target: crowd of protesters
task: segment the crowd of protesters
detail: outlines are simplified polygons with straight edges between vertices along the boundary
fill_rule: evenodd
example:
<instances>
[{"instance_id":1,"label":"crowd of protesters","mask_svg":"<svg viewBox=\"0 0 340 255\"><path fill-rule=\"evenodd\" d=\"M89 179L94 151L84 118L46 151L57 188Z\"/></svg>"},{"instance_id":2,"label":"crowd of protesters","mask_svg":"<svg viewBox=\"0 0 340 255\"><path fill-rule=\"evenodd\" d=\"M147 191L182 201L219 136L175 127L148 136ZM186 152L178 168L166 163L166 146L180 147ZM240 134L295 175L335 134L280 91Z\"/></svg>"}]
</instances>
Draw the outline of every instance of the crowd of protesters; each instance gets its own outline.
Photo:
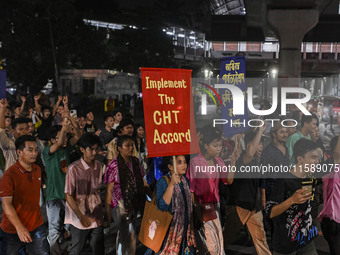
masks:
<instances>
[{"instance_id":1,"label":"crowd of protesters","mask_svg":"<svg viewBox=\"0 0 340 255\"><path fill-rule=\"evenodd\" d=\"M208 126L197 130L201 153L196 155L178 155L174 157L163 157L161 168L163 176L157 180L154 171L155 161L148 157L143 125L133 121L144 116L136 116L137 99L133 96L130 104L120 105L110 98L105 101L105 115L102 121L102 129L98 129L91 104L75 104L67 95L54 98L41 94L32 97L22 96L10 103L5 99L0 100L0 194L3 215L0 228L0 254L81 254L88 241L93 254L104 254L104 228L109 228L117 237L111 242L116 244L116 254L136 254L137 248L144 248L145 254L156 254L137 240L146 200L155 196L158 209L172 213L173 218L158 254L201 254L224 255L239 232L249 233L258 254L317 254L314 239L322 234L328 242L331 254L340 255L340 178L338 168L340 161L340 136L334 136L327 151L320 139L319 120L316 115L302 115L299 124L299 130L276 123L270 129L270 136L266 135L267 124L232 137L224 137L220 130ZM284 167L289 171L263 174L259 171L243 174L239 169L259 166ZM230 165L238 170L223 175L218 172L196 171L218 166L222 168ZM47 221L45 226L41 211L42 206L46 207ZM316 165L327 170L322 173L315 174ZM66 249L61 244L69 239Z\"/></svg>"}]
</instances>

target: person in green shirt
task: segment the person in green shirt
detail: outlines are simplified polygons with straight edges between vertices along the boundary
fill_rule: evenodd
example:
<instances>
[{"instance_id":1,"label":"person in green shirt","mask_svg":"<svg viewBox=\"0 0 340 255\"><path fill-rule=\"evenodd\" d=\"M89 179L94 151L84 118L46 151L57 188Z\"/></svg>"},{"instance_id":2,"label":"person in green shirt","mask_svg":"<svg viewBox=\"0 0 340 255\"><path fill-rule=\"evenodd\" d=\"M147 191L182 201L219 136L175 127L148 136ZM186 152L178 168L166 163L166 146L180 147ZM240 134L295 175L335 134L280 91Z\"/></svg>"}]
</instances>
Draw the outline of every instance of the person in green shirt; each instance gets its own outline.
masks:
<instances>
[{"instance_id":1,"label":"person in green shirt","mask_svg":"<svg viewBox=\"0 0 340 255\"><path fill-rule=\"evenodd\" d=\"M49 128L50 140L51 144L44 149L43 156L46 168L47 181L46 186L46 208L48 220L48 239L50 246L50 250L51 254L61 254L61 252L58 241L59 237L60 237L63 226L65 210L65 192L64 194L66 172L67 168L70 163L70 158L69 156L72 150L73 145L77 143L80 135L77 127L71 117L66 116L63 121L61 126L53 126ZM74 136L68 141L67 133L72 127L76 135Z\"/></svg>"},{"instance_id":2,"label":"person in green shirt","mask_svg":"<svg viewBox=\"0 0 340 255\"><path fill-rule=\"evenodd\" d=\"M301 120L301 129L297 132L288 137L287 141L286 142L286 146L287 146L290 158L290 164L294 165L295 163L294 157L293 154L293 148L296 142L304 138L310 140L311 140L310 134L314 131L319 124L318 121L318 117L314 114L312 115L302 115Z\"/></svg>"}]
</instances>

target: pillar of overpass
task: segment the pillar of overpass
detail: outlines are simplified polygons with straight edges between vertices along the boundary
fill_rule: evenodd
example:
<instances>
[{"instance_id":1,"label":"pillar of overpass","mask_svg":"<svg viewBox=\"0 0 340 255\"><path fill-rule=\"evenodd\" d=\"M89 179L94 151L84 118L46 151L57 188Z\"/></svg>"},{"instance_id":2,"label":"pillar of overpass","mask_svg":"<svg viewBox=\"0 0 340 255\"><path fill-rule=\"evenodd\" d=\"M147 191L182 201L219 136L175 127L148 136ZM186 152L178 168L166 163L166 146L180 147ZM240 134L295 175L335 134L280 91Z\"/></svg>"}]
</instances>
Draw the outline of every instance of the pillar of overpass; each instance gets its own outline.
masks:
<instances>
[{"instance_id":1,"label":"pillar of overpass","mask_svg":"<svg viewBox=\"0 0 340 255\"><path fill-rule=\"evenodd\" d=\"M314 9L274 9L268 10L268 14L267 16L268 22L276 33L280 41L279 60L279 69L278 74L279 82L279 86L284 86L295 87L299 86L299 80L301 73L301 44L305 34L317 24L319 19L319 11Z\"/></svg>"},{"instance_id":2,"label":"pillar of overpass","mask_svg":"<svg viewBox=\"0 0 340 255\"><path fill-rule=\"evenodd\" d=\"M332 96L337 94L335 92L334 94L333 85L333 78L331 77L325 77L324 79L323 77L324 83L324 87L325 89L324 94L327 95Z\"/></svg>"}]
</instances>

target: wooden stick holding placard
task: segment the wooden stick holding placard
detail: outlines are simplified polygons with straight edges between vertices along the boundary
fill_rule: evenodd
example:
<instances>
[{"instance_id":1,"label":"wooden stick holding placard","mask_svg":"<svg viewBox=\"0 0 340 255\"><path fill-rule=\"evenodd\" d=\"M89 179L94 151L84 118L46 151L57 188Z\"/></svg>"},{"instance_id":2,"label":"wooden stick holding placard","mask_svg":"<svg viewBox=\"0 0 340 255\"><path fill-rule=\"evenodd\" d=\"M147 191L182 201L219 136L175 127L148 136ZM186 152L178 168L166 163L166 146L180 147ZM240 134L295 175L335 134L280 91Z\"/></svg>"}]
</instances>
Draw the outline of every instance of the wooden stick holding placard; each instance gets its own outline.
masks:
<instances>
[{"instance_id":1,"label":"wooden stick holding placard","mask_svg":"<svg viewBox=\"0 0 340 255\"><path fill-rule=\"evenodd\" d=\"M176 164L177 166L176 161L176 156L173 156L173 163L174 169L174 173L177 173L177 169Z\"/></svg>"}]
</instances>

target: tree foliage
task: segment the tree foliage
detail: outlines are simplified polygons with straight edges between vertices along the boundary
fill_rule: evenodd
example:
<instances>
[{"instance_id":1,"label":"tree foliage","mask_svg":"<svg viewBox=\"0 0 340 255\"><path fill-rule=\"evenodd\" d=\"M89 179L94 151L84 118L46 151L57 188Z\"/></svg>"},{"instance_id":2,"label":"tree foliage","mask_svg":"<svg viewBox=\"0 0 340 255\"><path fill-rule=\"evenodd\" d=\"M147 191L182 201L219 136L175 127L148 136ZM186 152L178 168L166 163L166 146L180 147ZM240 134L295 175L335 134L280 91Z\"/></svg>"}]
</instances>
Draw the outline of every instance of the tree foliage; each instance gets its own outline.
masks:
<instances>
[{"instance_id":1,"label":"tree foliage","mask_svg":"<svg viewBox=\"0 0 340 255\"><path fill-rule=\"evenodd\" d=\"M123 30L113 31L110 35L110 40L108 44L110 55L113 61L109 68L119 68L129 72L138 73L138 67L175 67L173 59L174 53L172 43L161 30L156 28L142 29L136 29L126 28Z\"/></svg>"},{"instance_id":2,"label":"tree foliage","mask_svg":"<svg viewBox=\"0 0 340 255\"><path fill-rule=\"evenodd\" d=\"M54 51L58 70L65 69L115 69L138 73L138 68L143 66L164 67L173 67L173 49L171 39L164 34L161 29L162 24L155 21L150 22L150 18L145 15L145 10L141 8L131 12L119 9L119 5L112 1L102 5L101 8L91 7L88 1L52 0L12 0L10 1L2 1L0 8L0 59L4 60L4 67L7 71L7 77L12 83L26 87L30 87L32 91L38 91L45 85L48 79L54 79L55 63L53 56ZM120 23L130 22L137 25L139 29L126 28L122 30L110 31L106 29L99 29L84 22L84 18L97 18L97 17ZM51 34L53 38L54 47L52 47Z\"/></svg>"}]
</instances>

